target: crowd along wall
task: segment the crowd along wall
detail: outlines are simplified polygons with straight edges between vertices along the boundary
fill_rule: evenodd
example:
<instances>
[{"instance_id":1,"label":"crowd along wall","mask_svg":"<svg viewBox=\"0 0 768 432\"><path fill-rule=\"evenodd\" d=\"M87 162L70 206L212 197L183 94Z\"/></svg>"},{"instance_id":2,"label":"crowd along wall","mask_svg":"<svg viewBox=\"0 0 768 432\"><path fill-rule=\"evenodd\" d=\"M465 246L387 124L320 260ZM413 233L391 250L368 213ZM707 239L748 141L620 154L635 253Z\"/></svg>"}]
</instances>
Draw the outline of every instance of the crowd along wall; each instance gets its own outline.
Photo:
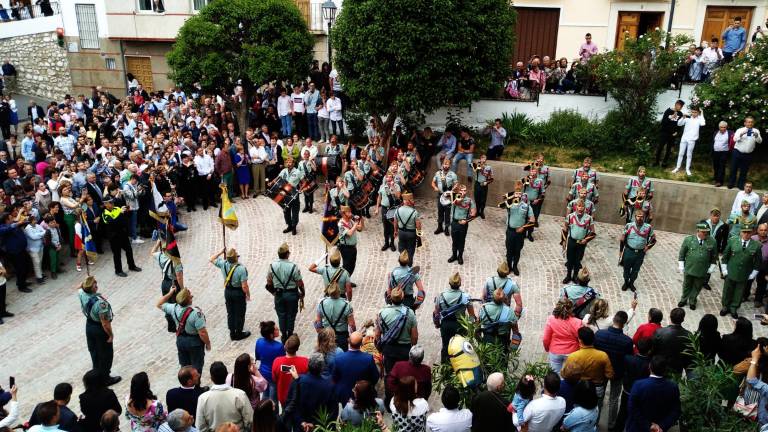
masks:
<instances>
[{"instance_id":1,"label":"crowd along wall","mask_svg":"<svg viewBox=\"0 0 768 432\"><path fill-rule=\"evenodd\" d=\"M681 233L691 233L695 231L695 224L700 220L706 218L713 207L719 207L723 213L723 217L727 218L737 192L737 189L717 188L708 185L667 180L652 179L655 191L653 201L654 213L653 224L656 229L666 231ZM599 200L595 217L597 221L624 225L624 219L617 214L621 198L629 177L624 175L598 173L599 185ZM547 190L542 213L555 216L564 216L566 211L566 197L573 182L574 169L550 167L551 185ZM514 190L514 183L526 175L524 164L495 161L490 161L494 174L494 182L489 185L488 207L497 205L501 200L501 196ZM435 196L429 184L436 171L436 165L433 159L429 165L427 178L416 193L421 199ZM466 170L464 162L460 162L457 173L461 182L466 184Z\"/></svg>"}]
</instances>

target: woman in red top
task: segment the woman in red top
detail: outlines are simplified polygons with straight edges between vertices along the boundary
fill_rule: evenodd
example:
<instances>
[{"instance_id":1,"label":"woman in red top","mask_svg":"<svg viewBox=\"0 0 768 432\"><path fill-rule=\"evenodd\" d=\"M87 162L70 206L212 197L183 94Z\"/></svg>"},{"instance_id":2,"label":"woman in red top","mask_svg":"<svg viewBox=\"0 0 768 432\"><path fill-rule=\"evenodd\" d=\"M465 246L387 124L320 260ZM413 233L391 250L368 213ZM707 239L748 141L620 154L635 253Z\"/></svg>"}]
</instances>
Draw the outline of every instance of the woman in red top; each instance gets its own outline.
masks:
<instances>
[{"instance_id":1,"label":"woman in red top","mask_svg":"<svg viewBox=\"0 0 768 432\"><path fill-rule=\"evenodd\" d=\"M277 389L277 398L281 405L285 406L290 386L294 378L289 368L294 367L299 376L308 372L308 357L296 356L300 346L300 339L295 333L286 340L284 347L286 352L286 356L277 357L272 364L272 377Z\"/></svg>"},{"instance_id":2,"label":"woman in red top","mask_svg":"<svg viewBox=\"0 0 768 432\"><path fill-rule=\"evenodd\" d=\"M547 320L543 337L544 348L549 354L549 363L554 372L559 374L569 354L579 349L578 329L582 326L582 320L573 316L573 302L569 299L565 298L558 301L551 316Z\"/></svg>"},{"instance_id":3,"label":"woman in red top","mask_svg":"<svg viewBox=\"0 0 768 432\"><path fill-rule=\"evenodd\" d=\"M637 355L638 351L638 342L643 339L648 339L652 338L654 334L661 326L661 322L663 318L663 314L662 311L656 308L651 308L648 313L648 322L640 325L633 336L634 351Z\"/></svg>"}]
</instances>

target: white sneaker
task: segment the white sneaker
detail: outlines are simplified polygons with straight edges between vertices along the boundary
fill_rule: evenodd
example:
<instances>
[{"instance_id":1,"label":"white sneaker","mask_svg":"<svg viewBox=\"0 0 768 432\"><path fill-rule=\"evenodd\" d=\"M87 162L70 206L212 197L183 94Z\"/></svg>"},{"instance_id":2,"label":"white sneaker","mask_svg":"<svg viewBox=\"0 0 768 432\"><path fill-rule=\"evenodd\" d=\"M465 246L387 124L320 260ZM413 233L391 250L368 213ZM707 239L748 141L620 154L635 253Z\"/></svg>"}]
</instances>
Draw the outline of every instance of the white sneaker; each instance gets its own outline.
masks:
<instances>
[{"instance_id":1,"label":"white sneaker","mask_svg":"<svg viewBox=\"0 0 768 432\"><path fill-rule=\"evenodd\" d=\"M141 244L145 243L145 241L139 238L138 238L134 240L133 239L132 244Z\"/></svg>"},{"instance_id":2,"label":"white sneaker","mask_svg":"<svg viewBox=\"0 0 768 432\"><path fill-rule=\"evenodd\" d=\"M673 174L678 172L679 170L679 168L677 168L673 169L670 173L674 173Z\"/></svg>"},{"instance_id":3,"label":"white sneaker","mask_svg":"<svg viewBox=\"0 0 768 432\"><path fill-rule=\"evenodd\" d=\"M687 176L691 176L692 174L690 170L686 170L686 174Z\"/></svg>"}]
</instances>

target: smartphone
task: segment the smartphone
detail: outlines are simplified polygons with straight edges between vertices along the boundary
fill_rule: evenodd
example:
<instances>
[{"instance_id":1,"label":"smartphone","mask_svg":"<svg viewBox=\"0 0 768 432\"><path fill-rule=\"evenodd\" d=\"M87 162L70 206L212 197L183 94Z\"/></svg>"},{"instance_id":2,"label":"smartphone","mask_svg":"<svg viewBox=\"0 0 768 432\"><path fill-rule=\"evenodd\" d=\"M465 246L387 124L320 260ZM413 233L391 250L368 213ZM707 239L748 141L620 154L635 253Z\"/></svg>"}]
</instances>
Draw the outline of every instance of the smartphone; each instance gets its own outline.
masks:
<instances>
[{"instance_id":1,"label":"smartphone","mask_svg":"<svg viewBox=\"0 0 768 432\"><path fill-rule=\"evenodd\" d=\"M15 378L14 376L10 376L9 379L9 387L12 388L15 386Z\"/></svg>"},{"instance_id":2,"label":"smartphone","mask_svg":"<svg viewBox=\"0 0 768 432\"><path fill-rule=\"evenodd\" d=\"M291 371L291 366L289 365L281 365L281 372L286 373L290 373Z\"/></svg>"},{"instance_id":3,"label":"smartphone","mask_svg":"<svg viewBox=\"0 0 768 432\"><path fill-rule=\"evenodd\" d=\"M763 314L754 314L753 317L753 319L758 320L762 320L764 316Z\"/></svg>"}]
</instances>

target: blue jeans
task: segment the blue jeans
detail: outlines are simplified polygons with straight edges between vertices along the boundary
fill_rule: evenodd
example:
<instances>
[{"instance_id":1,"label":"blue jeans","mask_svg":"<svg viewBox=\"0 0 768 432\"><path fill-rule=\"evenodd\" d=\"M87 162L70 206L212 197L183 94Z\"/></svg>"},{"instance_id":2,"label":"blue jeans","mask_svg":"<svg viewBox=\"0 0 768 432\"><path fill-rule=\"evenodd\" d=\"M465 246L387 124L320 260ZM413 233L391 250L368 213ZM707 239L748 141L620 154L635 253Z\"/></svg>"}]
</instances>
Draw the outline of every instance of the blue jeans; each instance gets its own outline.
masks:
<instances>
[{"instance_id":1,"label":"blue jeans","mask_svg":"<svg viewBox=\"0 0 768 432\"><path fill-rule=\"evenodd\" d=\"M337 121L331 120L332 132L333 134L338 136L338 137L343 139L344 135L344 133L343 120L339 120Z\"/></svg>"},{"instance_id":2,"label":"blue jeans","mask_svg":"<svg viewBox=\"0 0 768 432\"><path fill-rule=\"evenodd\" d=\"M292 131L292 119L290 115L285 115L287 116L282 116L280 117L281 123L281 132L283 136L290 136Z\"/></svg>"},{"instance_id":3,"label":"blue jeans","mask_svg":"<svg viewBox=\"0 0 768 432\"><path fill-rule=\"evenodd\" d=\"M317 113L307 113L308 136L314 140L319 140L319 136L318 117Z\"/></svg>"},{"instance_id":4,"label":"blue jeans","mask_svg":"<svg viewBox=\"0 0 768 432\"><path fill-rule=\"evenodd\" d=\"M266 399L271 399L276 405L278 404L277 393L277 388L276 384L272 381L268 381L268 387L263 393L262 391L261 397L263 400Z\"/></svg>"},{"instance_id":5,"label":"blue jeans","mask_svg":"<svg viewBox=\"0 0 768 432\"><path fill-rule=\"evenodd\" d=\"M748 172L752 157L752 153L743 153L736 149L734 149L732 155L730 175L728 186L731 187L736 186L740 189L743 189L746 182ZM737 173L738 175L738 182L737 179Z\"/></svg>"},{"instance_id":6,"label":"blue jeans","mask_svg":"<svg viewBox=\"0 0 768 432\"><path fill-rule=\"evenodd\" d=\"M130 235L131 240L136 240L137 238L137 228L138 216L138 212L134 210L132 210L128 212L130 216L129 237Z\"/></svg>"},{"instance_id":7,"label":"blue jeans","mask_svg":"<svg viewBox=\"0 0 768 432\"><path fill-rule=\"evenodd\" d=\"M550 366L555 373L560 374L563 366L568 357L568 354L558 354L548 353L548 359Z\"/></svg>"},{"instance_id":8,"label":"blue jeans","mask_svg":"<svg viewBox=\"0 0 768 432\"><path fill-rule=\"evenodd\" d=\"M173 226L175 231L177 232L184 231L188 230L188 226L179 222L175 222Z\"/></svg>"},{"instance_id":9,"label":"blue jeans","mask_svg":"<svg viewBox=\"0 0 768 432\"><path fill-rule=\"evenodd\" d=\"M454 157L452 164L452 171L457 172L458 165L461 160L465 160L467 165L467 176L472 178L473 174L473 170L471 165L473 160L473 154L469 153L462 153L458 152Z\"/></svg>"}]
</instances>

